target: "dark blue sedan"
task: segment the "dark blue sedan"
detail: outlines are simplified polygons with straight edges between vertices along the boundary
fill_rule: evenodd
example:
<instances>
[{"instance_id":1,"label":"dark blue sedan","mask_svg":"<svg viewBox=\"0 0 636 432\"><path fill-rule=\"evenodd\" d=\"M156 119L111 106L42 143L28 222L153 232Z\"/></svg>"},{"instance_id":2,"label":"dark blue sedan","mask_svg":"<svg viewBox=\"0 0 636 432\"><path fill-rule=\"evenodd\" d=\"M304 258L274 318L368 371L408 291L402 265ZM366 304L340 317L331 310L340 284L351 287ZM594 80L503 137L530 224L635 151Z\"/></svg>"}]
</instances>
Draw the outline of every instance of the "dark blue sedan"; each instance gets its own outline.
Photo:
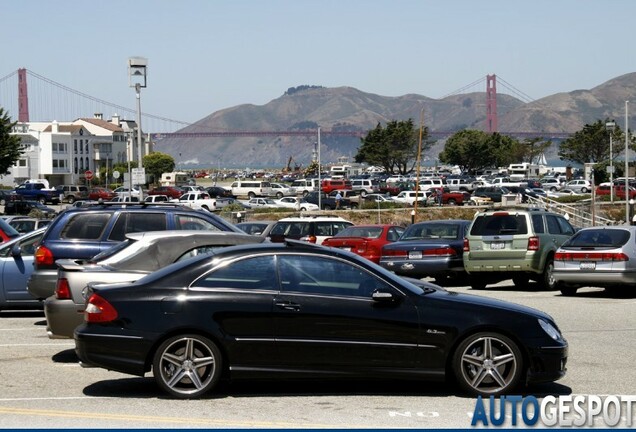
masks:
<instances>
[{"instance_id":1,"label":"dark blue sedan","mask_svg":"<svg viewBox=\"0 0 636 432\"><path fill-rule=\"evenodd\" d=\"M407 228L398 241L384 246L379 264L383 267L399 275L415 278L434 277L437 283L444 284L448 278L456 279L466 276L463 261L463 241L470 222L466 220L437 220L413 224Z\"/></svg>"}]
</instances>

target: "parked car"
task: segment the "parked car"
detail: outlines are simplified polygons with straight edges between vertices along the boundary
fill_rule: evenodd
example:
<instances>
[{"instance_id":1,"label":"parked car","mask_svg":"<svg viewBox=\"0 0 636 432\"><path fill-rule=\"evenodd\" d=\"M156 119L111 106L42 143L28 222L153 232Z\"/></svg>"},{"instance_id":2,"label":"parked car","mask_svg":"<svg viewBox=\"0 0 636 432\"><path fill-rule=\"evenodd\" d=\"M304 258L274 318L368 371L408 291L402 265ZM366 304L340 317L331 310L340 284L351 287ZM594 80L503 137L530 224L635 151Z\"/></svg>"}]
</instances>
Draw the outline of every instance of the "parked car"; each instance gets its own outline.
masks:
<instances>
[{"instance_id":1,"label":"parked car","mask_svg":"<svg viewBox=\"0 0 636 432\"><path fill-rule=\"evenodd\" d=\"M295 188L279 183L271 183L271 196L275 197L279 199L285 196L295 196L297 192Z\"/></svg>"},{"instance_id":2,"label":"parked car","mask_svg":"<svg viewBox=\"0 0 636 432\"><path fill-rule=\"evenodd\" d=\"M44 299L54 294L57 278L57 267L55 263L56 259L88 259L124 240L127 233L134 232L171 230L178 229L188 230L195 229L219 231L242 232L232 224L209 212L195 210L175 204L119 203L104 202L96 205L69 208L60 214L50 225L37 249L35 257L35 269L28 282L29 292L38 299Z\"/></svg>"},{"instance_id":3,"label":"parked car","mask_svg":"<svg viewBox=\"0 0 636 432\"><path fill-rule=\"evenodd\" d=\"M268 236L271 229L278 221L274 220L260 220L256 221L253 221L237 223L235 226L250 235L264 236L264 237Z\"/></svg>"},{"instance_id":4,"label":"parked car","mask_svg":"<svg viewBox=\"0 0 636 432\"><path fill-rule=\"evenodd\" d=\"M551 191L554 192L559 190L563 188L563 184L560 179L556 178L542 178L540 181L541 184L543 189L547 191Z\"/></svg>"},{"instance_id":5,"label":"parked car","mask_svg":"<svg viewBox=\"0 0 636 432\"><path fill-rule=\"evenodd\" d=\"M56 210L43 204L38 201L29 200L25 200L16 195L15 195L6 203L4 211L6 215L28 215L33 213L31 212L37 213L46 218L52 218L57 214Z\"/></svg>"},{"instance_id":6,"label":"parked car","mask_svg":"<svg viewBox=\"0 0 636 432\"><path fill-rule=\"evenodd\" d=\"M277 208L278 206L276 202L272 199L268 198L250 198L245 204L251 208Z\"/></svg>"},{"instance_id":7,"label":"parked car","mask_svg":"<svg viewBox=\"0 0 636 432\"><path fill-rule=\"evenodd\" d=\"M21 236L15 236L11 239L0 244L0 310L13 309L42 309L42 302L37 299L30 294L27 289L27 281L33 270L34 253L37 245L44 233L45 229L43 228L31 232Z\"/></svg>"},{"instance_id":8,"label":"parked car","mask_svg":"<svg viewBox=\"0 0 636 432\"><path fill-rule=\"evenodd\" d=\"M584 194L592 191L592 183L588 180L576 179L578 180L572 180L565 184L565 188Z\"/></svg>"},{"instance_id":9,"label":"parked car","mask_svg":"<svg viewBox=\"0 0 636 432\"><path fill-rule=\"evenodd\" d=\"M0 218L0 243L6 243L12 239L20 236L20 233L5 220Z\"/></svg>"},{"instance_id":10,"label":"parked car","mask_svg":"<svg viewBox=\"0 0 636 432\"><path fill-rule=\"evenodd\" d=\"M383 267L399 275L417 278L434 277L437 283L444 284L448 278L457 279L466 277L463 261L463 252L464 238L470 224L469 220L434 220L432 221L420 222L409 226L398 241L385 245L382 249L379 264Z\"/></svg>"},{"instance_id":11,"label":"parked car","mask_svg":"<svg viewBox=\"0 0 636 432\"><path fill-rule=\"evenodd\" d=\"M575 230L565 217L559 214L540 210L521 210L507 211L496 210L476 213L464 241L464 266L470 277L470 284L475 289L483 289L488 284L511 278L516 286L526 286L530 279L537 281L544 289L555 290L558 286L553 276L554 262L554 254L559 247L574 234Z\"/></svg>"},{"instance_id":12,"label":"parked car","mask_svg":"<svg viewBox=\"0 0 636 432\"><path fill-rule=\"evenodd\" d=\"M326 239L321 244L325 246L334 247L353 252L377 264L379 262L383 246L392 242L397 241L404 231L404 228L396 225L384 224L378 225L357 225L348 227L334 236Z\"/></svg>"},{"instance_id":13,"label":"parked car","mask_svg":"<svg viewBox=\"0 0 636 432\"><path fill-rule=\"evenodd\" d=\"M40 228L48 226L51 223L52 219L41 219L29 217L17 217L9 221L9 225L16 229L21 234L34 231Z\"/></svg>"},{"instance_id":14,"label":"parked car","mask_svg":"<svg viewBox=\"0 0 636 432\"><path fill-rule=\"evenodd\" d=\"M505 187L491 186L485 186L483 187L479 187L473 191L472 197L476 197L489 198L493 202L501 202L503 195L511 194L510 190Z\"/></svg>"},{"instance_id":15,"label":"parked car","mask_svg":"<svg viewBox=\"0 0 636 432\"><path fill-rule=\"evenodd\" d=\"M11 198L12 195L14 195L11 190L4 189L0 189L0 206L5 206L7 201Z\"/></svg>"},{"instance_id":16,"label":"parked car","mask_svg":"<svg viewBox=\"0 0 636 432\"><path fill-rule=\"evenodd\" d=\"M478 395L520 394L517 388L527 383L553 381L564 377L569 349L554 320L544 312L502 301L447 291L426 281L408 280L388 272L360 256L337 249L289 241L285 243L236 246L168 266L130 284L89 284L85 322L74 331L76 352L82 363L140 377L151 371L159 388L176 399L194 399L213 391L223 377L231 379L262 377L278 380L289 377L386 379L457 380L463 390Z\"/></svg>"},{"instance_id":17,"label":"parked car","mask_svg":"<svg viewBox=\"0 0 636 432\"><path fill-rule=\"evenodd\" d=\"M586 286L592 286L620 290L631 290L636 283L636 226L604 226L584 228L578 231L557 250L554 259L554 278L558 282L562 295L574 295L579 287Z\"/></svg>"},{"instance_id":18,"label":"parked car","mask_svg":"<svg viewBox=\"0 0 636 432\"><path fill-rule=\"evenodd\" d=\"M147 196L159 195L163 195L167 196L171 199L178 199L184 192L184 190L180 188L172 186L160 186L149 190Z\"/></svg>"},{"instance_id":19,"label":"parked car","mask_svg":"<svg viewBox=\"0 0 636 432\"><path fill-rule=\"evenodd\" d=\"M105 201L108 201L116 197L117 195L113 190L106 188L100 187L96 187L89 190L88 200L97 200L101 199Z\"/></svg>"},{"instance_id":20,"label":"parked car","mask_svg":"<svg viewBox=\"0 0 636 432\"><path fill-rule=\"evenodd\" d=\"M274 201L278 207L293 209L299 211L315 211L319 210L318 205L308 202L305 198L301 197L284 197Z\"/></svg>"},{"instance_id":21,"label":"parked car","mask_svg":"<svg viewBox=\"0 0 636 432\"><path fill-rule=\"evenodd\" d=\"M353 225L353 223L338 216L303 216L301 217L291 217L280 219L278 223L274 225L269 235L271 242L283 242L287 239L291 239L304 241L312 243L320 244L328 237L332 237L346 228Z\"/></svg>"},{"instance_id":22,"label":"parked car","mask_svg":"<svg viewBox=\"0 0 636 432\"><path fill-rule=\"evenodd\" d=\"M229 190L219 186L211 186L206 189L207 193L213 198L236 198L234 199L238 198L232 194L231 190Z\"/></svg>"},{"instance_id":23,"label":"parked car","mask_svg":"<svg viewBox=\"0 0 636 432\"><path fill-rule=\"evenodd\" d=\"M207 254L220 247L251 243L261 243L264 237L251 236L244 233L226 232L176 230L178 231L160 231L140 233L130 233L126 235L126 240L88 260L61 259L56 261L58 272L55 294L44 301L44 309L47 322L47 331L49 338L72 338L74 329L82 323L85 301L82 292L89 282L131 282L170 264L202 254Z\"/></svg>"},{"instance_id":24,"label":"parked car","mask_svg":"<svg viewBox=\"0 0 636 432\"><path fill-rule=\"evenodd\" d=\"M610 183L601 183L596 189L596 195L599 196L604 196L602 195L610 196L612 187ZM614 197L624 200L626 195L624 185L616 185L613 187ZM636 199L636 188L632 186L628 186L628 193L629 199Z\"/></svg>"},{"instance_id":25,"label":"parked car","mask_svg":"<svg viewBox=\"0 0 636 432\"><path fill-rule=\"evenodd\" d=\"M389 194L377 194L373 193L375 194L367 194L364 198L367 203L371 202L372 203L394 202L395 202L394 197Z\"/></svg>"},{"instance_id":26,"label":"parked car","mask_svg":"<svg viewBox=\"0 0 636 432\"><path fill-rule=\"evenodd\" d=\"M117 196L121 197L128 196L139 197L141 190L139 186L133 186L131 190L131 188L121 186L113 190L113 191Z\"/></svg>"},{"instance_id":27,"label":"parked car","mask_svg":"<svg viewBox=\"0 0 636 432\"><path fill-rule=\"evenodd\" d=\"M88 199L89 191L87 186L77 185L60 185L55 188L59 191L61 201L67 201L70 205L77 200L83 200Z\"/></svg>"},{"instance_id":28,"label":"parked car","mask_svg":"<svg viewBox=\"0 0 636 432\"><path fill-rule=\"evenodd\" d=\"M148 195L144 198L144 202L148 203L152 203L169 202L170 198L166 195Z\"/></svg>"}]
</instances>

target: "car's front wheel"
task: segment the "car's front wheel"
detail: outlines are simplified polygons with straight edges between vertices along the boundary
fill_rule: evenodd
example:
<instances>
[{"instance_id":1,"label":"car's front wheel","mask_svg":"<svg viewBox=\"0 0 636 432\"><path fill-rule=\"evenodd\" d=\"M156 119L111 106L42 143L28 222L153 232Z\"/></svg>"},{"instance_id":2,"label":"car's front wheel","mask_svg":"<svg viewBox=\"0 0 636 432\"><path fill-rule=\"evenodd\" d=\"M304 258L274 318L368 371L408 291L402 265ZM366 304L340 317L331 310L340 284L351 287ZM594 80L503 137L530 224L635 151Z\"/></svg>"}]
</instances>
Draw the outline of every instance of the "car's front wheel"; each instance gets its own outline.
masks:
<instances>
[{"instance_id":1,"label":"car's front wheel","mask_svg":"<svg viewBox=\"0 0 636 432\"><path fill-rule=\"evenodd\" d=\"M172 337L163 342L156 351L153 361L153 371L154 377L159 387L176 398L185 399L197 398L210 390L218 383L222 369L222 357L219 348L210 339L194 334L185 334Z\"/></svg>"},{"instance_id":2,"label":"car's front wheel","mask_svg":"<svg viewBox=\"0 0 636 432\"><path fill-rule=\"evenodd\" d=\"M73 204L75 201L75 200L74 196L70 195L67 200L69 204Z\"/></svg>"},{"instance_id":3,"label":"car's front wheel","mask_svg":"<svg viewBox=\"0 0 636 432\"><path fill-rule=\"evenodd\" d=\"M521 352L515 342L503 335L491 332L483 332L468 336L458 347L453 357L453 368L457 381L462 388L472 394L483 395L487 396L504 394L515 388L519 384L523 371L523 360Z\"/></svg>"}]
</instances>

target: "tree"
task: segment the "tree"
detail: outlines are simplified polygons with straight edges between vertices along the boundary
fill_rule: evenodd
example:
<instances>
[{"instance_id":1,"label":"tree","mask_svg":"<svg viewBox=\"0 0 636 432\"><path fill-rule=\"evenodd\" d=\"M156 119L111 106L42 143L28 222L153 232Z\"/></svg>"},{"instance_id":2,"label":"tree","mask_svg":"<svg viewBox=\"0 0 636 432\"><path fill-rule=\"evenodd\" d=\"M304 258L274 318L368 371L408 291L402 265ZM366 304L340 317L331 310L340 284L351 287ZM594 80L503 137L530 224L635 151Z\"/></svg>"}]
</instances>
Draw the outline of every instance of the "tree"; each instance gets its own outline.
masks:
<instances>
[{"instance_id":1,"label":"tree","mask_svg":"<svg viewBox=\"0 0 636 432\"><path fill-rule=\"evenodd\" d=\"M607 119L604 121L598 120L594 123L584 125L582 129L562 142L558 154L561 160L566 160L582 164L589 163L609 162L609 150L610 132L605 125L611 120ZM625 138L624 133L616 123L612 138L615 144L624 142ZM630 133L630 148L634 150L636 143ZM619 151L614 151L612 157L614 159L622 153Z\"/></svg>"},{"instance_id":2,"label":"tree","mask_svg":"<svg viewBox=\"0 0 636 432\"><path fill-rule=\"evenodd\" d=\"M0 175L5 175L10 174L9 168L15 165L24 150L19 136L10 134L17 123L12 121L3 108L0 107Z\"/></svg>"},{"instance_id":3,"label":"tree","mask_svg":"<svg viewBox=\"0 0 636 432\"><path fill-rule=\"evenodd\" d=\"M491 134L486 132L475 130L464 130L456 133L447 140L444 150L439 154L440 162L461 166L462 171L473 172L481 169L505 166L523 160L525 153L523 145L513 138L496 133Z\"/></svg>"},{"instance_id":4,"label":"tree","mask_svg":"<svg viewBox=\"0 0 636 432\"><path fill-rule=\"evenodd\" d=\"M143 166L147 174L151 176L154 183L154 179L161 178L162 173L170 172L174 171L175 165L175 161L173 157L167 154L159 152L153 152L143 157Z\"/></svg>"},{"instance_id":5,"label":"tree","mask_svg":"<svg viewBox=\"0 0 636 432\"><path fill-rule=\"evenodd\" d=\"M383 127L379 122L374 129L369 131L365 137L361 139L361 145L355 158L356 162L365 162L369 164L382 166L386 172L392 173L396 171L401 174L405 174L412 170L416 162L419 140L419 130L414 127L413 119L405 121L392 120ZM423 151L431 145L426 139L428 135L428 128L422 128Z\"/></svg>"}]
</instances>

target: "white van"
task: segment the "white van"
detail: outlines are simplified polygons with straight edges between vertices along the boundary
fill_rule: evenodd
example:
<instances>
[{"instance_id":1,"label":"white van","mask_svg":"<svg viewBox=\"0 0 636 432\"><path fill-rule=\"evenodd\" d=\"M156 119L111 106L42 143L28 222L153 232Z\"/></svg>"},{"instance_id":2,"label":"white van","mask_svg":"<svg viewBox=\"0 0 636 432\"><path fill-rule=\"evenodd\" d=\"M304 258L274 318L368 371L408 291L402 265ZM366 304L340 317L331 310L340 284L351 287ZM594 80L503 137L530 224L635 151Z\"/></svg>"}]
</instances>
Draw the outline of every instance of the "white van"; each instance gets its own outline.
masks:
<instances>
[{"instance_id":1,"label":"white van","mask_svg":"<svg viewBox=\"0 0 636 432\"><path fill-rule=\"evenodd\" d=\"M298 179L293 182L291 187L295 189L297 193L302 194L300 195L306 196L310 192L314 191L318 191L319 187L318 178L313 178L311 179Z\"/></svg>"},{"instance_id":2,"label":"white van","mask_svg":"<svg viewBox=\"0 0 636 432\"><path fill-rule=\"evenodd\" d=\"M231 188L232 194L238 197L249 197L250 199L259 196L268 197L272 195L272 190L271 185L269 181L249 180L240 180L232 183Z\"/></svg>"}]
</instances>

